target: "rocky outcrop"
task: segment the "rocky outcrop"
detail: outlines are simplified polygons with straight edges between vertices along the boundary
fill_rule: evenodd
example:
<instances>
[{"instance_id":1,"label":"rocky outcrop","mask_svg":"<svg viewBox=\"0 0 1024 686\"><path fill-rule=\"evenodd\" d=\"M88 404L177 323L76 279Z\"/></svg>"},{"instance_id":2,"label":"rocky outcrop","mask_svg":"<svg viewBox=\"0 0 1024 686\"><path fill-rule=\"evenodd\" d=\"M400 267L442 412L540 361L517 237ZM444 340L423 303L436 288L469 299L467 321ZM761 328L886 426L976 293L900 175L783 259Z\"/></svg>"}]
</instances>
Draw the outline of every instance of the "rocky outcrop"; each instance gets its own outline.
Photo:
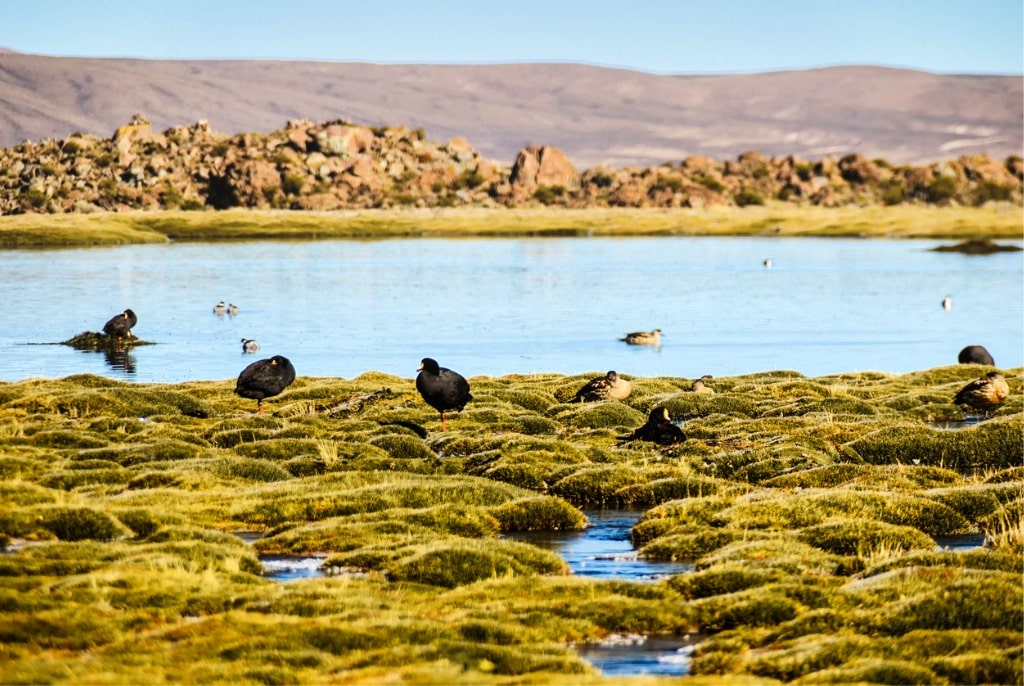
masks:
<instances>
[{"instance_id":1,"label":"rocky outcrop","mask_svg":"<svg viewBox=\"0 0 1024 686\"><path fill-rule=\"evenodd\" d=\"M794 157L767 157L753 150L722 162L698 155L656 167L615 169L605 166L578 171L562 151L550 146L529 146L518 154L510 168L483 157L462 137L443 142L428 141L424 131L400 126L372 128L340 120L317 124L306 120L289 121L284 128L269 133L217 134L204 122L157 132L141 114L106 139L74 132L67 139L30 142L0 150L0 213L122 211L137 209L269 208L303 210L356 208L550 205L564 207L693 207L760 204L770 201L824 206L915 203L979 205L993 200L1021 204L1024 164L1018 156L999 162L982 155L966 156L921 167L895 166L859 155L809 161Z\"/></svg>"},{"instance_id":2,"label":"rocky outcrop","mask_svg":"<svg viewBox=\"0 0 1024 686\"><path fill-rule=\"evenodd\" d=\"M568 158L561 150L548 146L528 146L517 155L510 172L510 182L514 198L521 201L536 193L538 188L545 187L553 189L558 188L563 192L578 190L580 185L580 176Z\"/></svg>"}]
</instances>

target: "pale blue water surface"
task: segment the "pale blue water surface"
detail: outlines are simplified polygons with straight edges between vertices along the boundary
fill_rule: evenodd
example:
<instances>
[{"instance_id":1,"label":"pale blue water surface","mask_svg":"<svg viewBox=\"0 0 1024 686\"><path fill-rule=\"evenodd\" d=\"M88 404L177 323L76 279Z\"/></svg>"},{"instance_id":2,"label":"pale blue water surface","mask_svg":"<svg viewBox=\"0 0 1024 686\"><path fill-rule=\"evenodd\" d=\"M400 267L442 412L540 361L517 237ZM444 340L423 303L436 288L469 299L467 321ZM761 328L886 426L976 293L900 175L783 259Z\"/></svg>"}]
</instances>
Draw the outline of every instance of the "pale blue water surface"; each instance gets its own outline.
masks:
<instances>
[{"instance_id":1,"label":"pale blue water surface","mask_svg":"<svg viewBox=\"0 0 1024 686\"><path fill-rule=\"evenodd\" d=\"M429 356L467 376L543 372L576 373L615 370L629 375L695 377L705 374L721 376L785 369L812 375L872 370L899 373L956 363L957 352L968 343L986 345L1001 368L1024 365L1024 257L1018 252L981 256L929 252L942 241L865 239L656 237L645 238L406 239L375 241L193 243L47 251L0 251L3 325L0 329L0 381L88 373L151 383L234 378L250 361L279 353L291 359L300 376L352 377L371 369L413 378L421 358ZM99 331L108 318L129 306L139 315L135 335L156 345L134 347L125 362L55 344L84 331ZM617 340L627 332L657 327L665 331L661 349L629 346ZM239 315L218 317L211 310L220 299L240 306ZM263 349L254 356L241 354L240 338L257 338ZM939 306L946 293L954 299L950 312Z\"/></svg>"}]
</instances>

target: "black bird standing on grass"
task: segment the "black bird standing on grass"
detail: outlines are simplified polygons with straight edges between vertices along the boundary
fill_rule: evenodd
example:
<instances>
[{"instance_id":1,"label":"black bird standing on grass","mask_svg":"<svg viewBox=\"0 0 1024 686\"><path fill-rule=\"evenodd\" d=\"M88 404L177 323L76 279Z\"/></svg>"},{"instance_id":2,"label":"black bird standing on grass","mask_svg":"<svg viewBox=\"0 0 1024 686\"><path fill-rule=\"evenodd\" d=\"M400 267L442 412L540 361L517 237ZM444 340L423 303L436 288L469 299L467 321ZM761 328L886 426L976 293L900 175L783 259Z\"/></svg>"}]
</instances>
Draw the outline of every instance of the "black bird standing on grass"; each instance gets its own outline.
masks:
<instances>
[{"instance_id":1,"label":"black bird standing on grass","mask_svg":"<svg viewBox=\"0 0 1024 686\"><path fill-rule=\"evenodd\" d=\"M296 373L292 364L286 357L276 355L271 358L256 361L246 367L239 375L236 384L235 393L241 397L258 400L258 413L262 415L262 403L264 399L278 395L294 381Z\"/></svg>"},{"instance_id":2,"label":"black bird standing on grass","mask_svg":"<svg viewBox=\"0 0 1024 686\"><path fill-rule=\"evenodd\" d=\"M627 440L629 441L638 440L654 442L660 445L670 445L685 441L686 437L682 430L671 421L667 409L663 407L658 407L652 410L646 423L635 430Z\"/></svg>"},{"instance_id":3,"label":"black bird standing on grass","mask_svg":"<svg viewBox=\"0 0 1024 686\"><path fill-rule=\"evenodd\" d=\"M447 368L441 367L433 358L424 358L421 362L416 380L416 387L425 402L440 412L442 424L442 431L446 431L446 411L452 410L461 411L472 398L469 384L463 376Z\"/></svg>"},{"instance_id":4,"label":"black bird standing on grass","mask_svg":"<svg viewBox=\"0 0 1024 686\"><path fill-rule=\"evenodd\" d=\"M103 328L104 334L116 338L119 344L123 339L131 337L131 329L137 324L137 316L131 309L127 309L106 322Z\"/></svg>"}]
</instances>

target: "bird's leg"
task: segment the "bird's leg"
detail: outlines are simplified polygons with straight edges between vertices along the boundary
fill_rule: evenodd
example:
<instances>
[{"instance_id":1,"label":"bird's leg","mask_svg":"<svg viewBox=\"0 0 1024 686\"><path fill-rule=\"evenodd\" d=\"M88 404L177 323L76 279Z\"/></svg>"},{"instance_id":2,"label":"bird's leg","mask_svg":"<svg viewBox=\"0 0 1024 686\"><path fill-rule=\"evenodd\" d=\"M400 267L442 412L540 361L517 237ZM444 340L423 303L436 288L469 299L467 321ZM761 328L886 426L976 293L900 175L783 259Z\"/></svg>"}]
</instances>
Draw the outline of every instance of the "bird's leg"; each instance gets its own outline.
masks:
<instances>
[{"instance_id":1,"label":"bird's leg","mask_svg":"<svg viewBox=\"0 0 1024 686\"><path fill-rule=\"evenodd\" d=\"M262 399L258 400L258 412L259 416L263 416L262 403Z\"/></svg>"},{"instance_id":2,"label":"bird's leg","mask_svg":"<svg viewBox=\"0 0 1024 686\"><path fill-rule=\"evenodd\" d=\"M442 431L446 431L446 416L444 411L441 411L442 429Z\"/></svg>"}]
</instances>

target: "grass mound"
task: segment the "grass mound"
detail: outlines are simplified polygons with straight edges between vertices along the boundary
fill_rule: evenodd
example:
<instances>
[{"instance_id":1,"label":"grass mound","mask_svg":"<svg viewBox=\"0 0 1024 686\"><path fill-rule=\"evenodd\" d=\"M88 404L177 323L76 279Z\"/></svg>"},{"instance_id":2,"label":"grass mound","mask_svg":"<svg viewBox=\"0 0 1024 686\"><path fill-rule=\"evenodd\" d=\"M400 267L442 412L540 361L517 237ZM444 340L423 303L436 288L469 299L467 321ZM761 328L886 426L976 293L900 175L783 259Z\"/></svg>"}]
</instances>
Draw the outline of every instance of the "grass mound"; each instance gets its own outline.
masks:
<instances>
[{"instance_id":1,"label":"grass mound","mask_svg":"<svg viewBox=\"0 0 1024 686\"><path fill-rule=\"evenodd\" d=\"M475 401L440 433L436 413L411 393L411 381L373 372L354 379L296 379L290 409L263 417L240 413L230 383L132 384L90 375L0 384L0 632L4 642L4 679L13 682L251 681L313 683L326 680L491 683L600 680L570 647L618 635L705 633L689 666L694 683L852 680L1016 684L1024 672L1020 652L1020 558L1024 547L1023 370L1005 370L1012 394L993 417L956 430L936 426L960 418L950 395L978 371L958 365L900 375L867 373L811 378L785 371L713 379L714 394L692 393L689 378L632 379L634 393L624 402L567 403L589 377L548 374L472 379ZM659 582L594 581L572 575L557 554L510 538L516 531L585 530L584 507L645 508L629 537L640 558L688 561L694 570ZM670 447L622 442L659 405L684 422L688 440ZM316 556L327 576L284 585L263 576L262 555ZM934 539L958 533L984 537L985 547L963 552L939 548Z\"/></svg>"}]
</instances>

